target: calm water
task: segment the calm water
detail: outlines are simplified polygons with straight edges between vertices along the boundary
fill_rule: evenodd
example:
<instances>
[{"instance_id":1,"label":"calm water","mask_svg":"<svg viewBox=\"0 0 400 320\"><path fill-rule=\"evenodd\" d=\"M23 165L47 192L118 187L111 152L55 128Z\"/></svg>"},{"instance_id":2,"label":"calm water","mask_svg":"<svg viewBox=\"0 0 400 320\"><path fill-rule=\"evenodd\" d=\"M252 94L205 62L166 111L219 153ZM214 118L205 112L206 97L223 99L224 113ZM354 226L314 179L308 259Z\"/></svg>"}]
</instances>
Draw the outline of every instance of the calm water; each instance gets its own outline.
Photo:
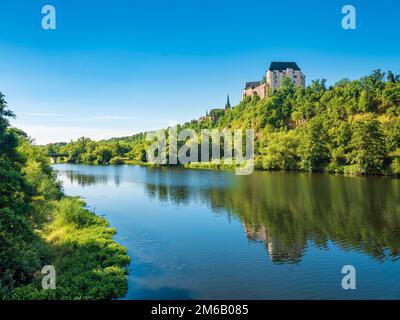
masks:
<instances>
[{"instance_id":1,"label":"calm water","mask_svg":"<svg viewBox=\"0 0 400 320\"><path fill-rule=\"evenodd\" d=\"M351 178L339 176L257 172L250 176L237 176L229 172L175 169L167 168L158 169L133 166L90 166L61 164L55 166L67 195L80 195L100 215L104 215L117 230L116 240L127 247L132 260L130 268L128 299L319 299L323 298L344 299L400 299L400 180L377 178ZM341 286L341 267L349 264L355 266L357 273L357 290L343 290Z\"/></svg>"}]
</instances>

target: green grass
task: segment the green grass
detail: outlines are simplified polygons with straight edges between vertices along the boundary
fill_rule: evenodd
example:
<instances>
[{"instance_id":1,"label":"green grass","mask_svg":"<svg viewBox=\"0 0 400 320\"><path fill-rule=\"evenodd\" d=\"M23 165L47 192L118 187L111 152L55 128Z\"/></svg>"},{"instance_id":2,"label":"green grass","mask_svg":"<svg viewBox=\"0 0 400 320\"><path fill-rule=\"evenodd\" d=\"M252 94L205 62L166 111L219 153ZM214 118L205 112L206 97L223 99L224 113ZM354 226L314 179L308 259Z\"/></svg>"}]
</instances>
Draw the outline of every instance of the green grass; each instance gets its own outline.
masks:
<instances>
[{"instance_id":1,"label":"green grass","mask_svg":"<svg viewBox=\"0 0 400 320\"><path fill-rule=\"evenodd\" d=\"M12 299L61 299L65 300L88 299L112 299L123 297L127 291L127 270L130 260L126 248L116 243L113 239L116 231L110 227L107 221L91 212L84 207L84 203L81 199L68 197L56 202L56 212L53 220L40 234L47 248L46 263L55 266L56 272L56 289L42 289L41 282L43 275L39 275L31 284L17 288L13 292Z\"/></svg>"}]
</instances>

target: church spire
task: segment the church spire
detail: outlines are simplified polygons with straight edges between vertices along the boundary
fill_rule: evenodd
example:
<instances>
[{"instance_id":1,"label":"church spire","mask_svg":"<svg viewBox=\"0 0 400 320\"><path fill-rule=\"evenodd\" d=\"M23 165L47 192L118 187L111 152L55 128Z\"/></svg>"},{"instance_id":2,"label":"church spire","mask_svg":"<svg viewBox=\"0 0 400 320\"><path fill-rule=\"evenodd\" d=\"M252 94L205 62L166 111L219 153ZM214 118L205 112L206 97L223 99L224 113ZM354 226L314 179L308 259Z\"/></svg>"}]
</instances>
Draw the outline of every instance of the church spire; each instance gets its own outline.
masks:
<instances>
[{"instance_id":1,"label":"church spire","mask_svg":"<svg viewBox=\"0 0 400 320\"><path fill-rule=\"evenodd\" d=\"M227 101L225 105L225 109L231 109L230 101L229 97L229 93L227 96Z\"/></svg>"}]
</instances>

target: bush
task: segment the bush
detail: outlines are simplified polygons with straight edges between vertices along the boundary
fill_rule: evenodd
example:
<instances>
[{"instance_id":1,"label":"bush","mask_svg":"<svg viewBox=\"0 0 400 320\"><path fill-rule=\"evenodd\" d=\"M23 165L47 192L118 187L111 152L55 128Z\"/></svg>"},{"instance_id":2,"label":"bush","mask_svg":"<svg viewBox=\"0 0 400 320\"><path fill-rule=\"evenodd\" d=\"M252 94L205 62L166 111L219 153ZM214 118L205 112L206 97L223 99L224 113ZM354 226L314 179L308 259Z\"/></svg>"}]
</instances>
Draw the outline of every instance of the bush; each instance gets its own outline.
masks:
<instances>
[{"instance_id":1,"label":"bush","mask_svg":"<svg viewBox=\"0 0 400 320\"><path fill-rule=\"evenodd\" d=\"M65 198L58 203L56 215L56 221L62 225L73 224L77 227L81 227L89 225L94 222L96 216L88 211L88 210L84 208L85 203L81 199L77 198Z\"/></svg>"},{"instance_id":2,"label":"bush","mask_svg":"<svg viewBox=\"0 0 400 320\"><path fill-rule=\"evenodd\" d=\"M46 260L46 264L54 265L56 272L56 290L42 290L41 285L42 276L37 277L34 282L14 290L12 299L111 299L123 296L127 290L127 267L130 261L126 249L113 241L115 230L110 228L106 220L94 214L83 207L84 202L76 198L64 198L59 203L55 220L46 230L43 236L48 246L49 254Z\"/></svg>"},{"instance_id":3,"label":"bush","mask_svg":"<svg viewBox=\"0 0 400 320\"><path fill-rule=\"evenodd\" d=\"M262 160L262 168L269 170L293 170L297 169L297 158L296 153L299 142L298 138L291 132L279 132L271 134L268 144L263 153Z\"/></svg>"},{"instance_id":4,"label":"bush","mask_svg":"<svg viewBox=\"0 0 400 320\"><path fill-rule=\"evenodd\" d=\"M121 165L125 163L125 159L121 157L117 156L115 157L110 160L110 164L113 165Z\"/></svg>"},{"instance_id":5,"label":"bush","mask_svg":"<svg viewBox=\"0 0 400 320\"><path fill-rule=\"evenodd\" d=\"M391 164L390 169L391 173L395 175L400 176L400 158L395 158Z\"/></svg>"},{"instance_id":6,"label":"bush","mask_svg":"<svg viewBox=\"0 0 400 320\"><path fill-rule=\"evenodd\" d=\"M333 161L329 163L326 168L325 167L326 172L331 173L344 173L344 167L339 164L338 163L337 161Z\"/></svg>"}]
</instances>

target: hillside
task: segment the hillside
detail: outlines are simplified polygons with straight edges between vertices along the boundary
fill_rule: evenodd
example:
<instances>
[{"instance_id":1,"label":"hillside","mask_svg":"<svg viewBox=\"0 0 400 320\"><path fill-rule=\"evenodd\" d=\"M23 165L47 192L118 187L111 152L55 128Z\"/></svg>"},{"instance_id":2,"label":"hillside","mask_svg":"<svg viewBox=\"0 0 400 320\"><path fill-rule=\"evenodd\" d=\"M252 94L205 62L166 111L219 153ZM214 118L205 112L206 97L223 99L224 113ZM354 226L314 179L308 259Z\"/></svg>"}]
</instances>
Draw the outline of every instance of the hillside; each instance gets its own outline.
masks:
<instances>
[{"instance_id":1,"label":"hillside","mask_svg":"<svg viewBox=\"0 0 400 320\"><path fill-rule=\"evenodd\" d=\"M369 75L355 81L343 80L330 87L326 86L325 80L313 81L307 88L296 87L287 79L279 90L271 93L268 99L248 98L215 119L193 120L177 127L188 128L198 130L206 128L254 129L256 133L255 150L256 168L267 170L296 170L354 174L400 175L400 76L394 74L390 71L386 74L377 69ZM67 144L53 144L46 146L48 153L64 153L69 154L65 161L74 163L101 164L146 163L146 149L145 132L131 137L115 138L104 141L95 142L85 137Z\"/></svg>"}]
</instances>

